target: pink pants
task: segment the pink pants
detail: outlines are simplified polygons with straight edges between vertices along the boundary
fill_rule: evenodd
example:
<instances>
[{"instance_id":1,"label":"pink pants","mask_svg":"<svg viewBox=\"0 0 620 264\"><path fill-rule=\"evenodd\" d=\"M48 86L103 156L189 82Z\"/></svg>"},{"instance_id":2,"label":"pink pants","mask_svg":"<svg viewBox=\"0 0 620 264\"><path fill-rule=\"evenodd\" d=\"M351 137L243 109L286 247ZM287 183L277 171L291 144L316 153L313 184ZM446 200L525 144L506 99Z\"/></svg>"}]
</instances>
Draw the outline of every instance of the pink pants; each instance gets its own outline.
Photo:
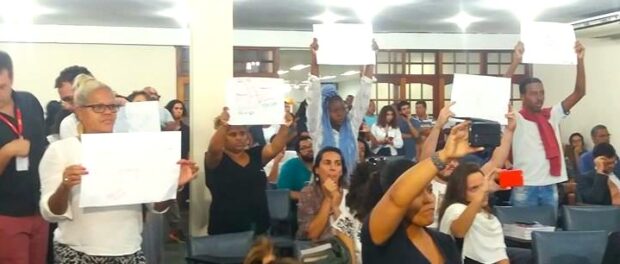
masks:
<instances>
[{"instance_id":1,"label":"pink pants","mask_svg":"<svg viewBox=\"0 0 620 264\"><path fill-rule=\"evenodd\" d=\"M49 225L40 215L21 217L13 217L0 215L0 264L42 264L46 263L46 258L48 247L48 231Z\"/></svg>"}]
</instances>

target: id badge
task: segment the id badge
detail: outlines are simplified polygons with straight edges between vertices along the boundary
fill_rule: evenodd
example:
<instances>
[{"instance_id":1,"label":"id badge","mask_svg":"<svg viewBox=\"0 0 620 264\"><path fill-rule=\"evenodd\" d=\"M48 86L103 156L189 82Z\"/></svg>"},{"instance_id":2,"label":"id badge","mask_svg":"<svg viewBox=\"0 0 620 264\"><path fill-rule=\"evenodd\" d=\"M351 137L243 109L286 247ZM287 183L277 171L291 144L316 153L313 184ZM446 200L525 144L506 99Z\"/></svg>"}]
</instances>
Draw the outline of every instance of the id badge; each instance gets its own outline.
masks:
<instances>
[{"instance_id":1,"label":"id badge","mask_svg":"<svg viewBox=\"0 0 620 264\"><path fill-rule=\"evenodd\" d=\"M28 171L29 167L29 161L28 157L16 157L16 170L19 171Z\"/></svg>"}]
</instances>

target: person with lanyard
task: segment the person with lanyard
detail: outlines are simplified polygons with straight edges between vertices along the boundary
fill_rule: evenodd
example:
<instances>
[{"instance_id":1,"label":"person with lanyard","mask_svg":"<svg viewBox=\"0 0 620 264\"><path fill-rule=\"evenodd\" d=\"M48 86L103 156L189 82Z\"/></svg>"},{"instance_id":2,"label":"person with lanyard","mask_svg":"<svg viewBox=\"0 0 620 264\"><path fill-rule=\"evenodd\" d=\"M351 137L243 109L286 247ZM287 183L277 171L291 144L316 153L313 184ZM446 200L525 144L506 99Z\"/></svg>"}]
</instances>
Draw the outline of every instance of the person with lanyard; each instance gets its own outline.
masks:
<instances>
[{"instance_id":1,"label":"person with lanyard","mask_svg":"<svg viewBox=\"0 0 620 264\"><path fill-rule=\"evenodd\" d=\"M362 72L363 76L360 82L360 87L355 97L351 110L348 111L344 100L337 93L336 88L331 86L321 87L319 75L319 66L317 60L317 52L319 48L318 41L315 37L311 46L311 75L309 79L310 82L308 91L307 126L310 136L313 140L313 151L316 155L322 149L326 147L336 147L341 150L346 164L347 171L352 172L357 161L357 144L358 132L369 105L374 72L374 65L364 65ZM374 50L378 50L377 44L373 41L372 45ZM349 176L345 175L348 180Z\"/></svg>"},{"instance_id":2,"label":"person with lanyard","mask_svg":"<svg viewBox=\"0 0 620 264\"><path fill-rule=\"evenodd\" d=\"M48 224L39 213L38 203L40 196L40 185L38 169L41 158L48 143L46 139L43 110L38 100L29 92L13 91L13 65L10 55L0 50L0 196L0 263L45 263L48 245Z\"/></svg>"}]
</instances>

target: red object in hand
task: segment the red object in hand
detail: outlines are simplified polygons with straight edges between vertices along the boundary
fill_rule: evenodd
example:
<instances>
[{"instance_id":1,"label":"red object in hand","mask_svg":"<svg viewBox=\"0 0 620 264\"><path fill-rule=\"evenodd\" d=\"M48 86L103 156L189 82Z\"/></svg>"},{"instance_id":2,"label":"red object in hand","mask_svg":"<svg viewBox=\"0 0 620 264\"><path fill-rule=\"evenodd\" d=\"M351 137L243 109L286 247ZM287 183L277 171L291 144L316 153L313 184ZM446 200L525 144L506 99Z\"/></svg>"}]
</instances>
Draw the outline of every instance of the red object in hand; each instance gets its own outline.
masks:
<instances>
[{"instance_id":1,"label":"red object in hand","mask_svg":"<svg viewBox=\"0 0 620 264\"><path fill-rule=\"evenodd\" d=\"M524 185L523 175L523 171L521 170L503 170L499 172L499 184L501 188L506 189L512 187L520 187Z\"/></svg>"}]
</instances>

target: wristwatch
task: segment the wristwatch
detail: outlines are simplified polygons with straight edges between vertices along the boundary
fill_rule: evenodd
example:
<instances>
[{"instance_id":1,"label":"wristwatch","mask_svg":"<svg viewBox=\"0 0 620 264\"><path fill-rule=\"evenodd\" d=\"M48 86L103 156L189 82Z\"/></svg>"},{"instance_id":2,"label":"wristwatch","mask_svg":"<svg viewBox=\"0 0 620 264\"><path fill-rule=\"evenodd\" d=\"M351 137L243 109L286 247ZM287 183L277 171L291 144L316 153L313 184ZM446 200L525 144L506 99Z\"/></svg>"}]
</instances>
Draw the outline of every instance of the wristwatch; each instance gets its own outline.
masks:
<instances>
[{"instance_id":1,"label":"wristwatch","mask_svg":"<svg viewBox=\"0 0 620 264\"><path fill-rule=\"evenodd\" d=\"M440 171L446 168L446 163L442 161L441 160L437 152L436 152L431 155L431 160L433 163L437 168Z\"/></svg>"}]
</instances>

